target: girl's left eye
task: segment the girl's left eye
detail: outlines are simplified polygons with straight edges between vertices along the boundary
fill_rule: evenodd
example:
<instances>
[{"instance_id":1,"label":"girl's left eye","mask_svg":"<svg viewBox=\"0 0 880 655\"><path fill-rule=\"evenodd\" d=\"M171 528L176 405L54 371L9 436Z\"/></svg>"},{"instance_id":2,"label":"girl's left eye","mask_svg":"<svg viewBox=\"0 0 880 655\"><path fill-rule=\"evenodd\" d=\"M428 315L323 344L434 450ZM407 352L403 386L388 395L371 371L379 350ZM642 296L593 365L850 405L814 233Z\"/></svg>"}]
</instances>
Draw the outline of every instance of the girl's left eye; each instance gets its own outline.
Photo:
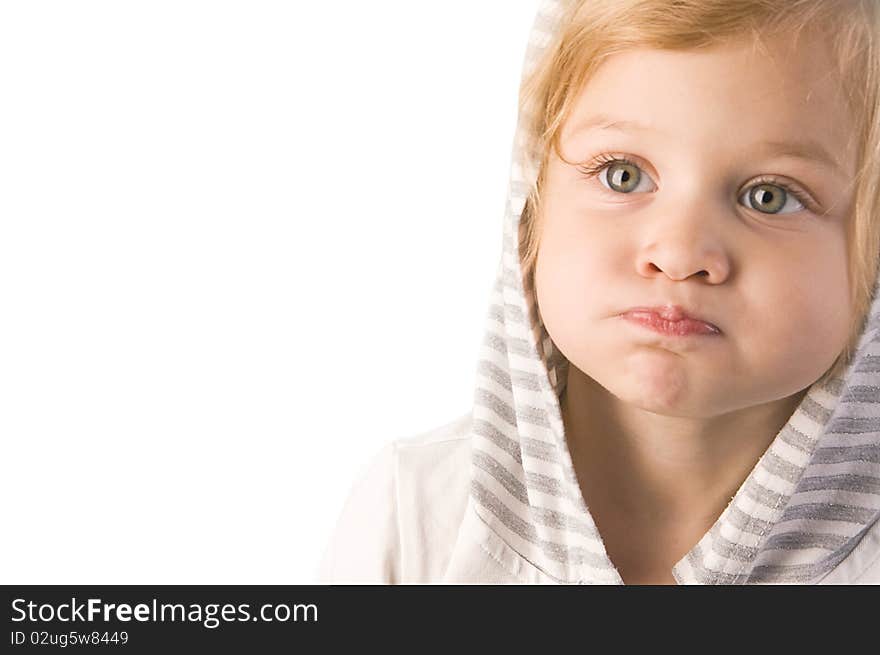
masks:
<instances>
[{"instance_id":1,"label":"girl's left eye","mask_svg":"<svg viewBox=\"0 0 880 655\"><path fill-rule=\"evenodd\" d=\"M812 206L812 201L803 193L785 183L778 181L771 177L760 177L739 197L748 208L767 214L786 214L798 212ZM650 178L642 173L638 165L624 157L614 157L602 155L586 166L579 166L578 170L589 178L597 177L603 187L617 194L629 194L639 190L643 181L650 182ZM654 189L650 188L640 190L650 192ZM789 211L783 211L787 206Z\"/></svg>"}]
</instances>

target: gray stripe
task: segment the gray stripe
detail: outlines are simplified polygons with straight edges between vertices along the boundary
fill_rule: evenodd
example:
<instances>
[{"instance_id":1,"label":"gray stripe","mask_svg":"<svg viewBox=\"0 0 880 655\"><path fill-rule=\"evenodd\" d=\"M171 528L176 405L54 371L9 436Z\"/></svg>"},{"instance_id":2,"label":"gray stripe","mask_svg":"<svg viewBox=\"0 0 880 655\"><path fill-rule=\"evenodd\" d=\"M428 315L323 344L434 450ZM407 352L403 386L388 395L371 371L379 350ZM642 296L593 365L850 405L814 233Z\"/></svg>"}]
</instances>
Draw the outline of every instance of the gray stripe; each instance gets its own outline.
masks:
<instances>
[{"instance_id":1,"label":"gray stripe","mask_svg":"<svg viewBox=\"0 0 880 655\"><path fill-rule=\"evenodd\" d=\"M516 388L520 388L535 392L540 392L543 388L537 375L524 371L516 369L512 369L513 385Z\"/></svg>"},{"instance_id":2,"label":"gray stripe","mask_svg":"<svg viewBox=\"0 0 880 655\"><path fill-rule=\"evenodd\" d=\"M750 475L743 489L743 495L771 510L778 506L786 497L784 494L780 494L766 487L753 478L755 477Z\"/></svg>"},{"instance_id":3,"label":"gray stripe","mask_svg":"<svg viewBox=\"0 0 880 655\"><path fill-rule=\"evenodd\" d=\"M487 473L497 481L513 496L525 505L530 505L525 484L521 482L496 460L486 453L480 450L474 450L473 455L473 460L474 464Z\"/></svg>"},{"instance_id":4,"label":"gray stripe","mask_svg":"<svg viewBox=\"0 0 880 655\"><path fill-rule=\"evenodd\" d=\"M816 439L798 430L789 423L784 426L780 433L784 442L790 446L805 453L809 454L816 445Z\"/></svg>"},{"instance_id":5,"label":"gray stripe","mask_svg":"<svg viewBox=\"0 0 880 655\"><path fill-rule=\"evenodd\" d=\"M829 432L843 434L855 434L876 433L880 428L880 417L857 417L841 416L833 418L830 424Z\"/></svg>"},{"instance_id":6,"label":"gray stripe","mask_svg":"<svg viewBox=\"0 0 880 655\"><path fill-rule=\"evenodd\" d=\"M558 464L560 460L559 459L557 448L553 445L546 442L524 437L522 440L522 449L523 453L532 458L539 459L553 463Z\"/></svg>"},{"instance_id":7,"label":"gray stripe","mask_svg":"<svg viewBox=\"0 0 880 655\"><path fill-rule=\"evenodd\" d=\"M500 353L507 357L508 353L505 341L503 338L492 332L487 331L484 336L483 345Z\"/></svg>"},{"instance_id":8,"label":"gray stripe","mask_svg":"<svg viewBox=\"0 0 880 655\"><path fill-rule=\"evenodd\" d=\"M859 373L873 373L880 372L880 356L876 356L866 353L862 359L858 363L855 368L855 371Z\"/></svg>"},{"instance_id":9,"label":"gray stripe","mask_svg":"<svg viewBox=\"0 0 880 655\"><path fill-rule=\"evenodd\" d=\"M806 503L797 505L790 505L786 507L780 522L798 519L807 519L821 521L831 521L855 523L863 525L875 517L876 511L869 508L833 503Z\"/></svg>"},{"instance_id":10,"label":"gray stripe","mask_svg":"<svg viewBox=\"0 0 880 655\"><path fill-rule=\"evenodd\" d=\"M477 388L474 400L475 404L489 409L510 425L515 427L516 419L513 410L509 404L499 398L494 394L482 388Z\"/></svg>"},{"instance_id":11,"label":"gray stripe","mask_svg":"<svg viewBox=\"0 0 880 655\"><path fill-rule=\"evenodd\" d=\"M546 413L539 409L526 406L519 409L514 416L513 409L510 404L503 400L493 393L483 388L479 387L475 390L474 399L476 405L489 409L510 425L515 426L521 423L527 423L549 429Z\"/></svg>"},{"instance_id":12,"label":"gray stripe","mask_svg":"<svg viewBox=\"0 0 880 655\"><path fill-rule=\"evenodd\" d=\"M526 320L521 308L513 304L505 303L504 308L506 322L519 325L527 325Z\"/></svg>"},{"instance_id":13,"label":"gray stripe","mask_svg":"<svg viewBox=\"0 0 880 655\"><path fill-rule=\"evenodd\" d=\"M530 515L536 523L559 530L569 530L577 533L589 538L594 538L597 536L596 531L592 529L585 523L567 515L549 509L531 506L530 508Z\"/></svg>"},{"instance_id":14,"label":"gray stripe","mask_svg":"<svg viewBox=\"0 0 880 655\"><path fill-rule=\"evenodd\" d=\"M522 325L527 325L526 321L521 308L510 303L506 303L502 306L497 303L491 303L489 309L488 316L500 323L508 323Z\"/></svg>"},{"instance_id":15,"label":"gray stripe","mask_svg":"<svg viewBox=\"0 0 880 655\"><path fill-rule=\"evenodd\" d=\"M800 532L777 533L770 537L762 547L762 550L795 550L805 548L821 548L832 551L844 545L848 541L847 537L833 534Z\"/></svg>"},{"instance_id":16,"label":"gray stripe","mask_svg":"<svg viewBox=\"0 0 880 655\"><path fill-rule=\"evenodd\" d=\"M493 330L488 330L484 336L483 344L505 354L509 351L524 358L531 359L535 357L527 342L522 339L508 336L503 334L499 334Z\"/></svg>"},{"instance_id":17,"label":"gray stripe","mask_svg":"<svg viewBox=\"0 0 880 655\"><path fill-rule=\"evenodd\" d=\"M750 573L747 583L790 583L809 584L835 567L849 554L849 550L846 551L838 551L817 562L797 565L781 565L769 564L756 566Z\"/></svg>"},{"instance_id":18,"label":"gray stripe","mask_svg":"<svg viewBox=\"0 0 880 655\"><path fill-rule=\"evenodd\" d=\"M825 386L827 391L836 397L840 397L842 393L845 384L844 380L838 377L835 377L828 381Z\"/></svg>"},{"instance_id":19,"label":"gray stripe","mask_svg":"<svg viewBox=\"0 0 880 655\"><path fill-rule=\"evenodd\" d=\"M811 398L808 393L802 400L798 409L822 426L826 424L831 416L831 412Z\"/></svg>"},{"instance_id":20,"label":"gray stripe","mask_svg":"<svg viewBox=\"0 0 880 655\"><path fill-rule=\"evenodd\" d=\"M512 388L510 376L506 373L493 362L486 359L480 359L478 365L478 372L491 379L500 386L504 388L508 391L512 391Z\"/></svg>"},{"instance_id":21,"label":"gray stripe","mask_svg":"<svg viewBox=\"0 0 880 655\"><path fill-rule=\"evenodd\" d=\"M817 449L813 456L812 463L819 464L833 464L853 462L858 461L875 463L880 462L880 444L866 444L868 445L841 447L826 447Z\"/></svg>"},{"instance_id":22,"label":"gray stripe","mask_svg":"<svg viewBox=\"0 0 880 655\"><path fill-rule=\"evenodd\" d=\"M518 408L517 415L518 420L545 428L550 428L546 412L541 409L528 406L523 406L522 408Z\"/></svg>"},{"instance_id":23,"label":"gray stripe","mask_svg":"<svg viewBox=\"0 0 880 655\"><path fill-rule=\"evenodd\" d=\"M477 434L485 438L493 443L500 449L506 452L516 461L521 465L522 461L519 444L514 440L509 438L498 430L491 423L474 417L472 430Z\"/></svg>"},{"instance_id":24,"label":"gray stripe","mask_svg":"<svg viewBox=\"0 0 880 655\"><path fill-rule=\"evenodd\" d=\"M842 398L843 403L857 402L864 403L870 403L875 404L880 402L880 387L863 385L858 385L849 388Z\"/></svg>"},{"instance_id":25,"label":"gray stripe","mask_svg":"<svg viewBox=\"0 0 880 655\"><path fill-rule=\"evenodd\" d=\"M730 523L739 530L755 535L761 535L767 532L773 526L769 522L744 512L735 506L731 506L729 514Z\"/></svg>"},{"instance_id":26,"label":"gray stripe","mask_svg":"<svg viewBox=\"0 0 880 655\"><path fill-rule=\"evenodd\" d=\"M796 493L802 492L826 490L839 490L851 492L880 495L880 478L871 476L841 473L836 475L803 477L797 488Z\"/></svg>"},{"instance_id":27,"label":"gray stripe","mask_svg":"<svg viewBox=\"0 0 880 655\"><path fill-rule=\"evenodd\" d=\"M537 355L526 340L509 336L507 338L508 349L513 353L524 358L536 359Z\"/></svg>"},{"instance_id":28,"label":"gray stripe","mask_svg":"<svg viewBox=\"0 0 880 655\"><path fill-rule=\"evenodd\" d=\"M748 546L730 541L720 533L720 526L716 523L712 530L711 550L724 558L736 560L745 564L752 561L758 550L757 548Z\"/></svg>"},{"instance_id":29,"label":"gray stripe","mask_svg":"<svg viewBox=\"0 0 880 655\"><path fill-rule=\"evenodd\" d=\"M701 547L698 544L687 554L686 559L693 571L698 583L708 585L730 585L743 583L747 578L747 574L743 573L739 574L729 574L718 571L711 570L704 566L704 561L705 557Z\"/></svg>"},{"instance_id":30,"label":"gray stripe","mask_svg":"<svg viewBox=\"0 0 880 655\"><path fill-rule=\"evenodd\" d=\"M762 465L765 470L780 478L792 483L796 483L805 469L780 456L771 450L765 454Z\"/></svg>"},{"instance_id":31,"label":"gray stripe","mask_svg":"<svg viewBox=\"0 0 880 655\"><path fill-rule=\"evenodd\" d=\"M552 477L536 473L527 472L527 486L549 495L562 497L566 496L559 480Z\"/></svg>"}]
</instances>

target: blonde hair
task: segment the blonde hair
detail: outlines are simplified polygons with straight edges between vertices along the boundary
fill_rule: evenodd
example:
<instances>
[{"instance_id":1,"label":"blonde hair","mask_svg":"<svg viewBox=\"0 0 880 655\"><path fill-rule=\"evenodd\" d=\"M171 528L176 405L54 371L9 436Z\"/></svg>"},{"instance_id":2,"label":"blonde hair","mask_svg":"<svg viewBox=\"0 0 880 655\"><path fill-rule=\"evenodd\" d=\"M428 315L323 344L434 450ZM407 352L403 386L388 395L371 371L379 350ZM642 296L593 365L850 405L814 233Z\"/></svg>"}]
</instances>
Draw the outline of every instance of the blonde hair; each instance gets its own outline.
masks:
<instances>
[{"instance_id":1,"label":"blonde hair","mask_svg":"<svg viewBox=\"0 0 880 655\"><path fill-rule=\"evenodd\" d=\"M519 94L520 125L524 134L523 158L519 164L532 182L521 217L519 240L526 286L534 288L534 270L540 241L542 208L541 191L552 149L560 157L559 136L580 91L602 62L611 55L635 47L677 50L704 48L748 37L758 46L763 36L792 30L796 41L805 27L820 32L829 46L854 121L857 144L852 217L848 222L847 240L851 302L855 312L848 343L818 382L841 376L854 355L872 303L880 249L880 222L874 218L880 208L880 113L878 109L880 75L880 11L877 0L567 0L559 28L540 59L524 79Z\"/></svg>"}]
</instances>

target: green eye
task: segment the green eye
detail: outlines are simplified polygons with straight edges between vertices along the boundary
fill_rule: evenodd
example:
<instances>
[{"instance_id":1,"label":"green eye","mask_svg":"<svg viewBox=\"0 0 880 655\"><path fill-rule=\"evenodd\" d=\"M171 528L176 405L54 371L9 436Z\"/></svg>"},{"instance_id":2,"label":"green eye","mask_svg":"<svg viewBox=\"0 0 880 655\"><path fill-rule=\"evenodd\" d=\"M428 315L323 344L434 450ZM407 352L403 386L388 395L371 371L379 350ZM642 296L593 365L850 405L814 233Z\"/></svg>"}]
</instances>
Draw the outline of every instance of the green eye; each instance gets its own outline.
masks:
<instances>
[{"instance_id":1,"label":"green eye","mask_svg":"<svg viewBox=\"0 0 880 655\"><path fill-rule=\"evenodd\" d=\"M803 203L797 198L795 194L778 185L769 183L760 183L751 187L751 190L744 194L748 199L748 206L763 213L774 214L780 213L785 207L789 201L793 201L797 205L791 211L799 211L805 208ZM787 214L792 212L783 212Z\"/></svg>"},{"instance_id":2,"label":"green eye","mask_svg":"<svg viewBox=\"0 0 880 655\"><path fill-rule=\"evenodd\" d=\"M644 180L650 182L650 178L645 175L644 179L639 166L626 158L610 157L601 157L589 166L581 166L577 169L588 178L597 178L603 187L616 194L630 194L637 190Z\"/></svg>"},{"instance_id":3,"label":"green eye","mask_svg":"<svg viewBox=\"0 0 880 655\"><path fill-rule=\"evenodd\" d=\"M629 193L637 188L641 178L641 174L639 168L634 165L626 163L613 163L606 167L606 172L605 177L609 186L612 190L624 193Z\"/></svg>"},{"instance_id":4,"label":"green eye","mask_svg":"<svg viewBox=\"0 0 880 655\"><path fill-rule=\"evenodd\" d=\"M777 213L785 206L786 195L784 191L771 185L763 184L753 187L749 194L749 199L753 206L758 209L770 213Z\"/></svg>"}]
</instances>

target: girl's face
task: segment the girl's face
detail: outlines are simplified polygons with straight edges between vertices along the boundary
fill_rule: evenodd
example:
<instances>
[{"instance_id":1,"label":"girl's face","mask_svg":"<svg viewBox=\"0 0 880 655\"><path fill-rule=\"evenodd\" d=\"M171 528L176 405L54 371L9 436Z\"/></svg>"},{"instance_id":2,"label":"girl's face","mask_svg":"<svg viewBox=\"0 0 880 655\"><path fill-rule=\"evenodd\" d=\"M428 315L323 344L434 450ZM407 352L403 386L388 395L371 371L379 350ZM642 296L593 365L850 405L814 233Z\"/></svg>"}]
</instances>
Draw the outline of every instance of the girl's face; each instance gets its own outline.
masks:
<instances>
[{"instance_id":1,"label":"girl's face","mask_svg":"<svg viewBox=\"0 0 880 655\"><path fill-rule=\"evenodd\" d=\"M608 58L580 94L560 136L561 153L573 166L552 155L543 189L545 211L535 273L536 292L543 321L553 341L572 364L622 400L665 415L708 417L790 396L812 385L832 364L847 342L852 316L847 265L846 235L856 163L849 142L852 127L836 73L818 43L803 38L797 50L789 43L773 42L767 54L745 42L701 51L631 50ZM647 329L618 316L632 307L674 304L720 328L719 335L670 336Z\"/></svg>"}]
</instances>

